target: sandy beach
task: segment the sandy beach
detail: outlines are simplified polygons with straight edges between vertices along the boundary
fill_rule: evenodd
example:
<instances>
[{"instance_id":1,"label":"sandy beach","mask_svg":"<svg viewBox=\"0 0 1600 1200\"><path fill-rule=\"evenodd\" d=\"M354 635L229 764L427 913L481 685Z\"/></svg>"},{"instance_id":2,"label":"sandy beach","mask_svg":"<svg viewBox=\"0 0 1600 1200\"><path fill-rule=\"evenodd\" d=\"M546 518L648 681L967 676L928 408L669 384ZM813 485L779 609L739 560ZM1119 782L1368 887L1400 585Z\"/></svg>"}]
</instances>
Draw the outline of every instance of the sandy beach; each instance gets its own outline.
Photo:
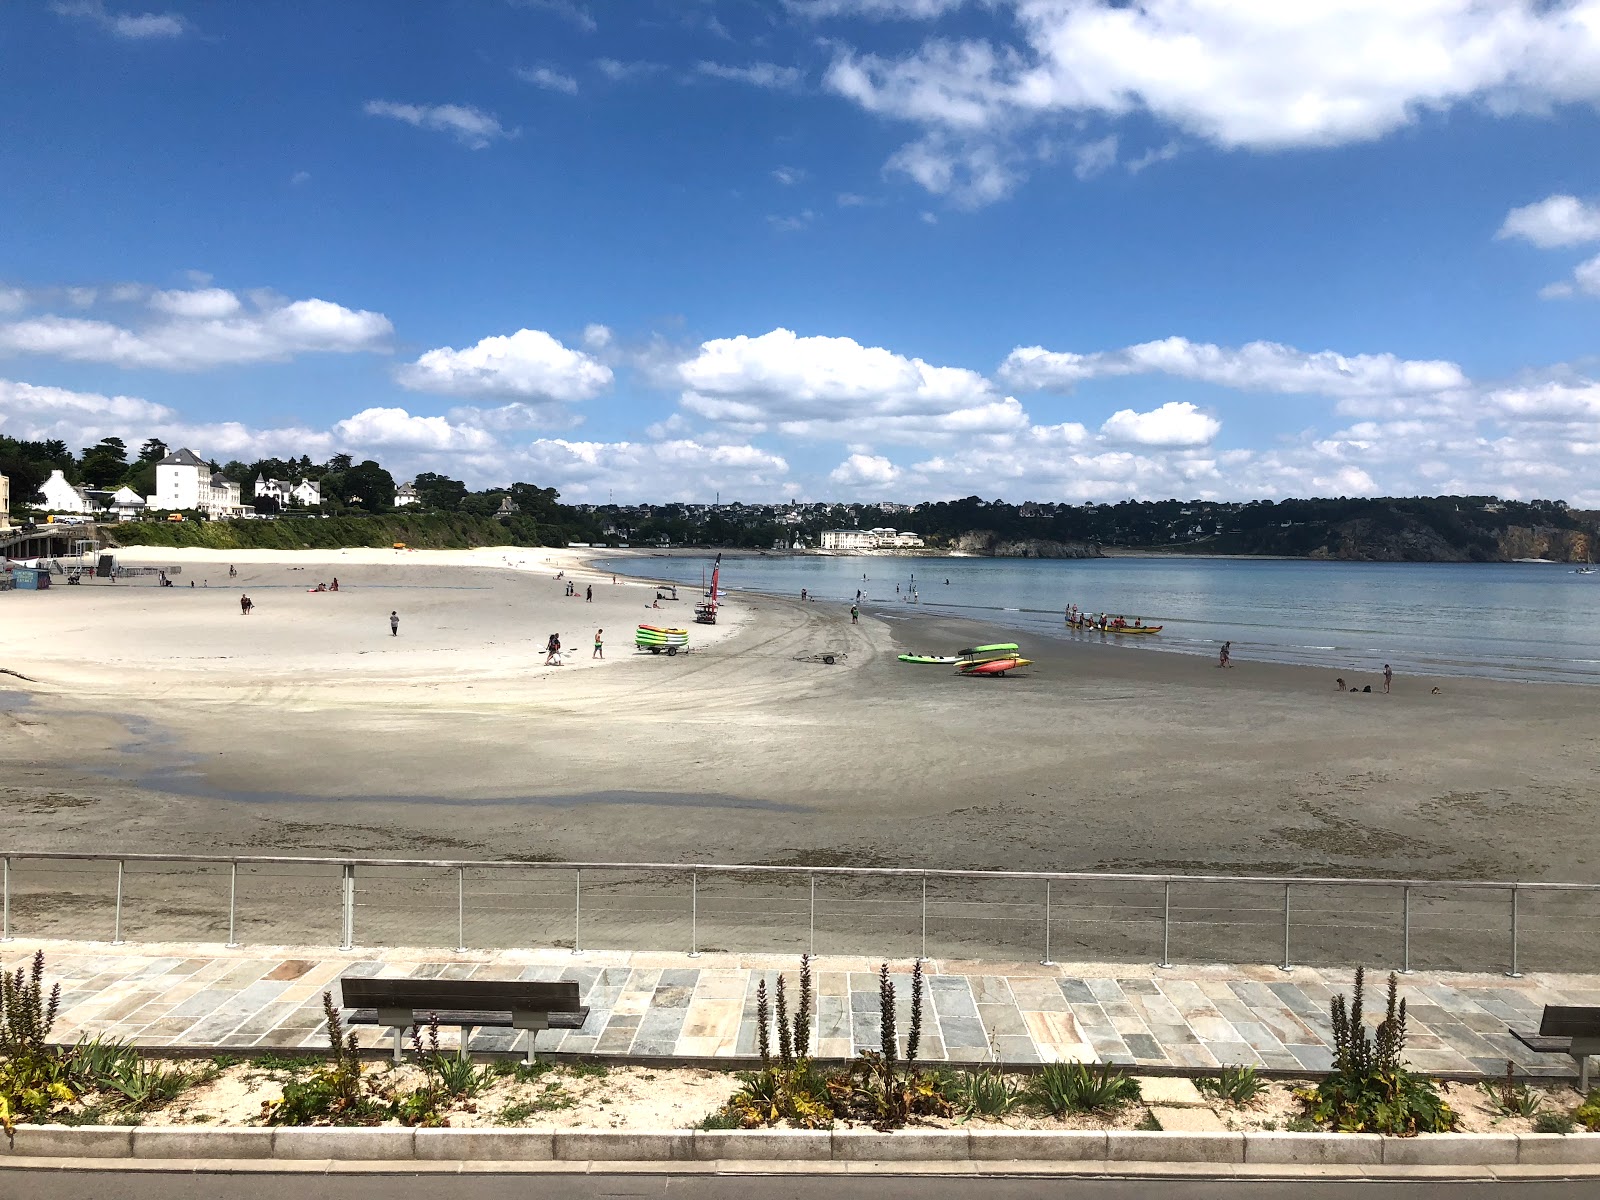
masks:
<instances>
[{"instance_id":1,"label":"sandy beach","mask_svg":"<svg viewBox=\"0 0 1600 1200\"><path fill-rule=\"evenodd\" d=\"M633 652L633 624L690 624L693 596L651 611L652 587L584 570L578 552L503 549L453 552L121 552L121 561L183 566L175 589L137 580L0 596L5 639L0 678L0 746L12 849L364 854L404 857L927 866L978 869L1122 870L1597 881L1600 844L1589 799L1600 758L1588 689L1466 680L1398 679L1395 695L1336 693L1330 672L1244 662L1225 672L1204 659L1042 639L1027 648L1037 663L1026 677L979 681L894 660L903 648L949 652L996 632L901 611L865 612L856 626L843 607L735 595L715 629L691 625L694 652L672 659ZM572 649L571 667L542 667L548 632ZM590 670L594 628L605 627L607 662ZM337 574L338 595L305 590ZM578 579L579 598L567 598L560 571ZM255 599L253 615L239 615L239 591ZM400 637L389 636L389 611L401 613Z\"/></svg>"}]
</instances>

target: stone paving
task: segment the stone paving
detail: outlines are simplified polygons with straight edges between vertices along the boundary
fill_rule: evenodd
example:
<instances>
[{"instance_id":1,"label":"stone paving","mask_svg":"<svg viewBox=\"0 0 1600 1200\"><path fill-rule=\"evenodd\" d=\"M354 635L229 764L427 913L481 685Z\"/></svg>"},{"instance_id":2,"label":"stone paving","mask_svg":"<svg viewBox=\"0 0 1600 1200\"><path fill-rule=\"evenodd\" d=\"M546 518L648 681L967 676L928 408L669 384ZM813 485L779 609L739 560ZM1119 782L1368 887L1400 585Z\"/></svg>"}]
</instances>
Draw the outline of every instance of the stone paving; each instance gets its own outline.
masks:
<instances>
[{"instance_id":1,"label":"stone paving","mask_svg":"<svg viewBox=\"0 0 1600 1200\"><path fill-rule=\"evenodd\" d=\"M326 949L17 941L0 947L0 961L13 970L40 947L47 953L47 977L62 983L62 1009L52 1037L65 1042L99 1034L132 1039L142 1046L286 1049L324 1045L321 997L343 974L578 981L591 1015L582 1030L540 1032L537 1051L720 1060L755 1056L755 986L784 972L793 998L799 961L789 956L636 952L365 950L343 953ZM1205 1068L1241 1063L1288 1071L1327 1069L1330 1057L1329 1000L1350 986L1350 972L1298 967L1288 973L1271 966L1181 966L1166 970L1134 964L1039 964L931 960L925 964L927 989L922 1057L960 1062L1112 1061L1148 1068ZM1409 1061L1418 1069L1443 1073L1499 1075L1508 1058L1532 1074L1563 1076L1573 1072L1567 1056L1533 1055L1507 1034L1508 1025L1533 1030L1546 1003L1600 1005L1600 975L1415 974L1401 978L1410 1017ZM813 963L817 994L816 1056L841 1059L880 1044L876 961L822 956ZM521 1050L521 1033L480 1029L470 1039L473 1050ZM893 963L902 1036L909 1020L910 963ZM1381 1016L1383 976L1369 977L1368 1015Z\"/></svg>"}]
</instances>

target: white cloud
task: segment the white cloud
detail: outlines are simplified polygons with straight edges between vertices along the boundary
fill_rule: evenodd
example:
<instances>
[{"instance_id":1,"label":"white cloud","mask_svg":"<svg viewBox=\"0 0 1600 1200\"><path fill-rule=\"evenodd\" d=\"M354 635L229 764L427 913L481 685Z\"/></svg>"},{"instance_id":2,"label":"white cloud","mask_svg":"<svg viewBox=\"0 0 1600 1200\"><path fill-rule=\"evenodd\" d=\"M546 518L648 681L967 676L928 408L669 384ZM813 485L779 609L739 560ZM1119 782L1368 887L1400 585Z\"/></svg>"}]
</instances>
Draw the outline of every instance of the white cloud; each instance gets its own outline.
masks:
<instances>
[{"instance_id":1,"label":"white cloud","mask_svg":"<svg viewBox=\"0 0 1600 1200\"><path fill-rule=\"evenodd\" d=\"M235 295L216 288L189 292L156 292L151 298L152 307L162 315L155 323L136 329L101 320L46 315L0 324L0 355L34 355L132 368L183 370L291 359L299 353L385 351L393 328L383 314L350 308L316 298L286 303L258 296L256 311L246 313Z\"/></svg>"},{"instance_id":2,"label":"white cloud","mask_svg":"<svg viewBox=\"0 0 1600 1200\"><path fill-rule=\"evenodd\" d=\"M816 214L813 209L805 209L798 213L786 215L768 215L767 220L769 225L775 230L781 233L797 232L807 228L814 222Z\"/></svg>"},{"instance_id":3,"label":"white cloud","mask_svg":"<svg viewBox=\"0 0 1600 1200\"><path fill-rule=\"evenodd\" d=\"M141 41L170 39L180 37L190 29L184 17L176 13L113 13L99 0L57 0L49 7L59 15L88 20L114 36L128 40Z\"/></svg>"},{"instance_id":4,"label":"white cloud","mask_svg":"<svg viewBox=\"0 0 1600 1200\"><path fill-rule=\"evenodd\" d=\"M428 351L396 372L398 381L408 389L462 397L514 397L552 403L565 403L592 399L612 383L612 370L582 351L569 348L544 331L523 328L510 336L491 336L460 350L448 346Z\"/></svg>"},{"instance_id":5,"label":"white cloud","mask_svg":"<svg viewBox=\"0 0 1600 1200\"><path fill-rule=\"evenodd\" d=\"M1372 397L1399 394L1436 394L1466 387L1468 381L1457 364L1435 360L1404 360L1390 353L1345 356L1332 351L1306 352L1278 343L1254 342L1235 349L1173 337L1116 350L1084 354L1051 352L1037 346L1014 349L999 369L1000 379L1017 388L1068 390L1081 380L1157 373L1245 390L1338 397Z\"/></svg>"},{"instance_id":6,"label":"white cloud","mask_svg":"<svg viewBox=\"0 0 1600 1200\"><path fill-rule=\"evenodd\" d=\"M1022 180L1015 155L997 144L965 141L940 134L931 134L896 151L884 165L887 172L905 174L929 192L947 197L959 207L973 209L992 203L1009 195Z\"/></svg>"},{"instance_id":7,"label":"white cloud","mask_svg":"<svg viewBox=\"0 0 1600 1200\"><path fill-rule=\"evenodd\" d=\"M885 456L856 453L851 455L828 475L834 484L853 489L865 489L886 487L897 481L903 472Z\"/></svg>"},{"instance_id":8,"label":"white cloud","mask_svg":"<svg viewBox=\"0 0 1600 1200\"><path fill-rule=\"evenodd\" d=\"M621 82L655 74L665 69L664 64L644 60L626 61L609 58L595 59L595 68L609 80L613 82Z\"/></svg>"},{"instance_id":9,"label":"white cloud","mask_svg":"<svg viewBox=\"0 0 1600 1200\"><path fill-rule=\"evenodd\" d=\"M1412 123L1422 114L1475 103L1494 113L1542 114L1556 105L1600 98L1600 16L1594 0L1415 0L1308 0L1295 4L1207 0L1003 0L1020 35L1009 43L935 37L900 58L839 48L823 85L872 112L982 142L1011 145L1028 125L1042 121L1070 125L1092 116L1115 118L1142 113L1224 148L1260 150L1340 145L1377 139Z\"/></svg>"},{"instance_id":10,"label":"white cloud","mask_svg":"<svg viewBox=\"0 0 1600 1200\"><path fill-rule=\"evenodd\" d=\"M771 176L775 181L784 186L792 186L804 181L808 173L802 168L786 166L781 166L771 171Z\"/></svg>"},{"instance_id":11,"label":"white cloud","mask_svg":"<svg viewBox=\"0 0 1600 1200\"><path fill-rule=\"evenodd\" d=\"M1539 296L1545 299L1562 299L1571 298L1579 294L1600 296L1600 254L1576 265L1570 279L1553 282L1540 289Z\"/></svg>"},{"instance_id":12,"label":"white cloud","mask_svg":"<svg viewBox=\"0 0 1600 1200\"><path fill-rule=\"evenodd\" d=\"M1169 402L1150 412L1139 412L1129 409L1117 411L1102 424L1100 433L1110 441L1157 447L1193 447L1208 445L1221 430L1221 422L1187 402Z\"/></svg>"},{"instance_id":13,"label":"white cloud","mask_svg":"<svg viewBox=\"0 0 1600 1200\"><path fill-rule=\"evenodd\" d=\"M469 149L484 149L497 140L515 136L515 132L504 128L497 117L473 106L456 104L419 105L371 99L362 108L367 115L398 120L418 128L447 133Z\"/></svg>"},{"instance_id":14,"label":"white cloud","mask_svg":"<svg viewBox=\"0 0 1600 1200\"><path fill-rule=\"evenodd\" d=\"M576 95L579 89L577 80L570 75L555 69L543 66L531 68L518 68L515 72L516 76L524 81L544 89L561 92L570 95Z\"/></svg>"},{"instance_id":15,"label":"white cloud","mask_svg":"<svg viewBox=\"0 0 1600 1200\"><path fill-rule=\"evenodd\" d=\"M1131 174L1137 174L1155 164L1173 159L1182 151L1179 142L1171 141L1158 148L1153 148L1138 157L1124 161L1124 168Z\"/></svg>"},{"instance_id":16,"label":"white cloud","mask_svg":"<svg viewBox=\"0 0 1600 1200\"><path fill-rule=\"evenodd\" d=\"M1541 201L1510 210L1496 236L1500 238L1520 238L1544 249L1573 246L1600 240L1600 205L1593 205L1567 194L1554 194Z\"/></svg>"},{"instance_id":17,"label":"white cloud","mask_svg":"<svg viewBox=\"0 0 1600 1200\"><path fill-rule=\"evenodd\" d=\"M566 19L586 33L597 32L598 25L586 6L571 0L512 0L519 6L553 13Z\"/></svg>"},{"instance_id":18,"label":"white cloud","mask_svg":"<svg viewBox=\"0 0 1600 1200\"><path fill-rule=\"evenodd\" d=\"M1015 399L999 396L986 378L965 368L941 367L842 337L801 337L781 327L758 337L741 336L704 342L695 356L678 364L677 374L683 388L682 407L700 417L754 432L771 428L792 437L856 440L875 438L906 444L959 434L971 436L1022 429L1028 419Z\"/></svg>"},{"instance_id":19,"label":"white cloud","mask_svg":"<svg viewBox=\"0 0 1600 1200\"><path fill-rule=\"evenodd\" d=\"M492 435L479 428L453 424L444 417L413 415L404 409L395 407L375 407L363 410L335 424L332 430L342 443L377 449L390 448L440 452L486 450L494 449L498 444Z\"/></svg>"},{"instance_id":20,"label":"white cloud","mask_svg":"<svg viewBox=\"0 0 1600 1200\"><path fill-rule=\"evenodd\" d=\"M149 302L152 308L175 317L194 318L218 318L231 316L241 309L240 301L232 292L218 288L207 289L159 291L151 296Z\"/></svg>"},{"instance_id":21,"label":"white cloud","mask_svg":"<svg viewBox=\"0 0 1600 1200\"><path fill-rule=\"evenodd\" d=\"M517 448L506 459L509 471L559 489L567 501L604 501L613 493L618 500L705 501L720 490L724 498L769 499L783 494L790 468L783 456L746 444L707 445L689 438L644 443L575 441L564 439L539 439Z\"/></svg>"},{"instance_id":22,"label":"white cloud","mask_svg":"<svg viewBox=\"0 0 1600 1200\"><path fill-rule=\"evenodd\" d=\"M1098 140L1077 147L1074 151L1074 175L1081 181L1087 180L1103 173L1116 164L1119 140L1116 134L1112 134Z\"/></svg>"},{"instance_id":23,"label":"white cloud","mask_svg":"<svg viewBox=\"0 0 1600 1200\"><path fill-rule=\"evenodd\" d=\"M696 73L701 76L742 83L770 90L796 90L805 76L801 70L768 62L758 62L742 66L728 65L710 61L699 61L695 67Z\"/></svg>"},{"instance_id":24,"label":"white cloud","mask_svg":"<svg viewBox=\"0 0 1600 1200\"><path fill-rule=\"evenodd\" d=\"M12 287L0 286L0 315L8 315L23 311L29 305L29 297L24 290Z\"/></svg>"}]
</instances>

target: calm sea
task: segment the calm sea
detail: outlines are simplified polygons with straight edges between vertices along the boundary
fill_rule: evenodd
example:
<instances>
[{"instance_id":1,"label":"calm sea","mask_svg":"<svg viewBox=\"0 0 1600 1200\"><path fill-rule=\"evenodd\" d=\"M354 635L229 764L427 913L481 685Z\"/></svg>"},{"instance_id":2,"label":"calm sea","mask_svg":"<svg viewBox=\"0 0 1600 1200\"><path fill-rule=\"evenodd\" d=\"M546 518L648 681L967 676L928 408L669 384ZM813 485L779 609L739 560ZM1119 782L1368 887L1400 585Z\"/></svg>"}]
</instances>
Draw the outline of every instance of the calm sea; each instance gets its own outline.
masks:
<instances>
[{"instance_id":1,"label":"calm sea","mask_svg":"<svg viewBox=\"0 0 1600 1200\"><path fill-rule=\"evenodd\" d=\"M1220 641L1232 639L1235 655L1369 673L1390 662L1397 672L1487 675L1511 679L1600 683L1600 575L1578 576L1572 567L1549 564L1395 564L1176 558L1116 558L1084 560L810 557L728 558L721 575L723 588L798 597L802 588L828 602L847 605L861 588L866 601L888 616L931 611L987 623L997 630L1070 637L1062 618L1067 604L1165 625L1161 636L1128 643L1128 651L1214 654ZM604 570L697 585L710 570L711 557L605 559ZM918 599L914 609L907 599L914 585Z\"/></svg>"}]
</instances>

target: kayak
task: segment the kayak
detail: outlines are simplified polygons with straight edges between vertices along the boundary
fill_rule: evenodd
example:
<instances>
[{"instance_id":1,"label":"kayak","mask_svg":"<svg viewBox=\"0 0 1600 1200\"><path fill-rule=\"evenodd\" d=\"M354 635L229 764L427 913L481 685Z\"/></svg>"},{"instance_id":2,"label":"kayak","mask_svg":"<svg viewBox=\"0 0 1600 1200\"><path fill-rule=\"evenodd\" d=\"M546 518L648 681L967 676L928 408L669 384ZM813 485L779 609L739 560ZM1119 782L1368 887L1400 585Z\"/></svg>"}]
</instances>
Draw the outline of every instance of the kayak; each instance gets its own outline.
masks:
<instances>
[{"instance_id":1,"label":"kayak","mask_svg":"<svg viewBox=\"0 0 1600 1200\"><path fill-rule=\"evenodd\" d=\"M687 629L657 627L646 625L639 625L636 630L635 643L638 648L648 650L652 653L660 653L664 648L669 655L675 655L679 648L688 648L688 633Z\"/></svg>"},{"instance_id":2,"label":"kayak","mask_svg":"<svg viewBox=\"0 0 1600 1200\"><path fill-rule=\"evenodd\" d=\"M1022 657L1008 657L961 665L958 669L961 675L970 676L1003 676L1006 672L1031 665L1032 661Z\"/></svg>"},{"instance_id":3,"label":"kayak","mask_svg":"<svg viewBox=\"0 0 1600 1200\"><path fill-rule=\"evenodd\" d=\"M1019 645L1015 643L997 643L995 644L982 645L962 650L958 653L962 657L971 657L979 654L1014 652L1019 651Z\"/></svg>"},{"instance_id":4,"label":"kayak","mask_svg":"<svg viewBox=\"0 0 1600 1200\"><path fill-rule=\"evenodd\" d=\"M1164 626L1158 625L1153 626L1108 626L1103 632L1115 635L1142 635L1159 634Z\"/></svg>"},{"instance_id":5,"label":"kayak","mask_svg":"<svg viewBox=\"0 0 1600 1200\"><path fill-rule=\"evenodd\" d=\"M904 662L918 664L947 665L954 665L964 661L958 656L946 656L915 654L899 654L898 660Z\"/></svg>"}]
</instances>

